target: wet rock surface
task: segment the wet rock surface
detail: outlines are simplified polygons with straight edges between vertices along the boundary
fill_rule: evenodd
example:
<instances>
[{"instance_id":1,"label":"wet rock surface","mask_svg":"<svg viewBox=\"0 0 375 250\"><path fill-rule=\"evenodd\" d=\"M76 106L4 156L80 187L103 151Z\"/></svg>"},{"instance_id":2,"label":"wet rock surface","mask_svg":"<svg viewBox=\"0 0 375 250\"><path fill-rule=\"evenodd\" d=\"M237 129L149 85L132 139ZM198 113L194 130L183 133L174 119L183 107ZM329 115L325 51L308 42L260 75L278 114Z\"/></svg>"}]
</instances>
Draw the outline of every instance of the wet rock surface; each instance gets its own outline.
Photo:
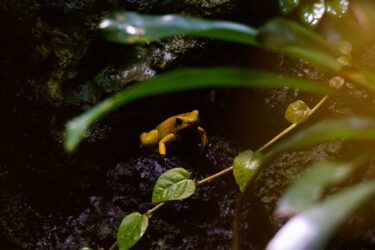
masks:
<instances>
[{"instance_id":1,"label":"wet rock surface","mask_svg":"<svg viewBox=\"0 0 375 250\"><path fill-rule=\"evenodd\" d=\"M113 243L117 228L123 216L134 211L145 211L153 206L150 202L153 187L158 177L167 170L176 166L183 167L189 170L194 178L201 179L230 165L232 158L236 153L232 145L218 138L212 137L206 149L181 147L184 156L176 156L169 158L162 158L155 152L144 152L139 156L130 158L127 162L118 163L107 172L105 181L98 193L88 196L81 196L82 209L73 215L56 217L51 214L44 214L21 195L16 195L9 190L0 197L2 215L0 222L3 237L10 241L10 249L78 249L83 246L100 247L108 247ZM144 239L137 247L141 249L193 249L197 247L205 249L229 249L230 240L232 235L231 228L235 198L238 193L233 177L229 175L221 179L199 188L192 198L179 202L172 202L162 209L152 218L150 227ZM2 176L2 184L6 181L7 175L5 172ZM70 203L69 198L65 202Z\"/></svg>"}]
</instances>

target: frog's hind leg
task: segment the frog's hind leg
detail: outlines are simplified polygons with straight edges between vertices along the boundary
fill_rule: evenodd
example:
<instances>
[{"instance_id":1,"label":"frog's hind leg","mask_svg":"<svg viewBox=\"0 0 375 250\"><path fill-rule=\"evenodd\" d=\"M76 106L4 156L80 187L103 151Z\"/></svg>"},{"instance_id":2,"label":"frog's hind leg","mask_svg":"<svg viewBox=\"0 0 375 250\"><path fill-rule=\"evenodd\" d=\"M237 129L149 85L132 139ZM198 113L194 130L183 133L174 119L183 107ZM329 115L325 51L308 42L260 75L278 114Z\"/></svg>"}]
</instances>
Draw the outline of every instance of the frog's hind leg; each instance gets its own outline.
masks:
<instances>
[{"instance_id":1,"label":"frog's hind leg","mask_svg":"<svg viewBox=\"0 0 375 250\"><path fill-rule=\"evenodd\" d=\"M159 154L164 156L165 154L166 156L166 147L165 143L169 142L174 141L178 138L177 137L175 134L171 133L169 134L168 134L160 140L159 145Z\"/></svg>"},{"instance_id":2,"label":"frog's hind leg","mask_svg":"<svg viewBox=\"0 0 375 250\"><path fill-rule=\"evenodd\" d=\"M198 133L200 134L201 138L201 143L202 147L205 147L207 144L207 135L205 131L202 127L198 126Z\"/></svg>"},{"instance_id":3,"label":"frog's hind leg","mask_svg":"<svg viewBox=\"0 0 375 250\"><path fill-rule=\"evenodd\" d=\"M148 132L143 132L140 136L140 140L141 146L150 146L157 145L159 138L159 134L158 130L155 129Z\"/></svg>"}]
</instances>

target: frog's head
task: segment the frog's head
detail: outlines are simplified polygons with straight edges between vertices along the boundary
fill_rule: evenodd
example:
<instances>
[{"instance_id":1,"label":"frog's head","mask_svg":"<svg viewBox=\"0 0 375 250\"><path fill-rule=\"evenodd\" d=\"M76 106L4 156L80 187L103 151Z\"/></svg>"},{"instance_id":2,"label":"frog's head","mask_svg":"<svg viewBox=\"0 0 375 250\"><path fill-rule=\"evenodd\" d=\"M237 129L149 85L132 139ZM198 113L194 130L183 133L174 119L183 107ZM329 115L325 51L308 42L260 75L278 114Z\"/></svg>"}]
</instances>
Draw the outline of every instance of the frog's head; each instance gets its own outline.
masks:
<instances>
[{"instance_id":1,"label":"frog's head","mask_svg":"<svg viewBox=\"0 0 375 250\"><path fill-rule=\"evenodd\" d=\"M181 114L176 116L176 124L175 122L176 129L177 131L182 130L186 128L191 127L198 124L199 116L199 112L198 110L194 110L194 111L187 113Z\"/></svg>"}]
</instances>

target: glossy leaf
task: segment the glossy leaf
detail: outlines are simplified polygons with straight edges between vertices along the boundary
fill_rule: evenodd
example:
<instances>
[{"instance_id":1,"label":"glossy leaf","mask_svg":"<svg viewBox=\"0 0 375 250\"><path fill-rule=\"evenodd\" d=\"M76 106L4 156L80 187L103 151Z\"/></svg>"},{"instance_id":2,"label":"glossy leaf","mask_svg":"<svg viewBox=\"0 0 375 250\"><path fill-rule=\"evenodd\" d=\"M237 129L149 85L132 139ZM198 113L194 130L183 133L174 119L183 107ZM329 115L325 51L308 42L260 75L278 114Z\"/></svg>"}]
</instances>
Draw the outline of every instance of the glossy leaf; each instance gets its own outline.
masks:
<instances>
[{"instance_id":1,"label":"glossy leaf","mask_svg":"<svg viewBox=\"0 0 375 250\"><path fill-rule=\"evenodd\" d=\"M133 212L125 217L122 221L119 227L117 235L117 242L119 249L120 250L125 250L129 249L133 246L141 239L148 227L148 217L137 212Z\"/></svg>"},{"instance_id":2,"label":"glossy leaf","mask_svg":"<svg viewBox=\"0 0 375 250\"><path fill-rule=\"evenodd\" d=\"M302 26L294 22L281 18L274 18L259 28L257 39L259 43L259 45L272 50L278 53L281 53L297 59L303 59L316 65L323 69L335 72L339 72L342 70L342 66L337 61L336 57L339 56L339 52L325 41L323 38Z\"/></svg>"},{"instance_id":3,"label":"glossy leaf","mask_svg":"<svg viewBox=\"0 0 375 250\"><path fill-rule=\"evenodd\" d=\"M123 105L139 98L171 92L212 87L261 87L265 88L269 87L282 88L286 87L297 88L311 92L318 93L325 93L333 95L337 93L328 86L320 85L315 82L291 77L277 75L262 71L233 68L206 68L202 69L183 69L157 76L132 86L105 100L95 106L79 116L67 123L65 135L65 149L69 152L74 151L86 133L89 126Z\"/></svg>"},{"instance_id":4,"label":"glossy leaf","mask_svg":"<svg viewBox=\"0 0 375 250\"><path fill-rule=\"evenodd\" d=\"M305 102L301 100L297 100L289 105L286 110L284 115L285 119L291 123L301 124L302 123L306 121L309 117L309 116L311 109L307 106Z\"/></svg>"},{"instance_id":5,"label":"glossy leaf","mask_svg":"<svg viewBox=\"0 0 375 250\"><path fill-rule=\"evenodd\" d=\"M155 202L167 201L176 200L181 200L187 198L193 194L195 190L196 184L195 186L195 181L190 179L190 175L188 171L182 168L174 168L169 170L160 176L157 181L154 188L152 196L152 201Z\"/></svg>"},{"instance_id":6,"label":"glossy leaf","mask_svg":"<svg viewBox=\"0 0 375 250\"><path fill-rule=\"evenodd\" d=\"M349 0L326 0L326 12L335 17L341 17L344 15L345 15L349 8Z\"/></svg>"},{"instance_id":7,"label":"glossy leaf","mask_svg":"<svg viewBox=\"0 0 375 250\"><path fill-rule=\"evenodd\" d=\"M325 120L308 128L304 129L292 136L288 139L284 141L279 143L273 148L272 153L279 153L283 151L296 150L322 143L336 140L341 139L375 139L375 121L374 119L352 116L354 117L348 117L331 119Z\"/></svg>"},{"instance_id":8,"label":"glossy leaf","mask_svg":"<svg viewBox=\"0 0 375 250\"><path fill-rule=\"evenodd\" d=\"M250 181L255 177L256 177L257 172L261 166L262 162L262 155L259 153L254 153L254 152L250 150L246 150L237 155L234 160L233 165L233 172L236 182L240 188L241 192L243 192Z\"/></svg>"},{"instance_id":9,"label":"glossy leaf","mask_svg":"<svg viewBox=\"0 0 375 250\"><path fill-rule=\"evenodd\" d=\"M100 24L100 27L103 31L106 38L111 41L121 43L142 43L149 42L178 35L191 35L203 37L208 37L217 39L237 42L247 44L254 44L255 40L256 30L246 25L227 21L214 21L192 17L188 17L177 15L171 15L157 16L140 14L132 12L126 12L122 13L117 13L111 16L104 18Z\"/></svg>"},{"instance_id":10,"label":"glossy leaf","mask_svg":"<svg viewBox=\"0 0 375 250\"><path fill-rule=\"evenodd\" d=\"M284 15L290 13L292 11L299 5L300 1L301 0L279 0L279 6L281 11Z\"/></svg>"},{"instance_id":11,"label":"glossy leaf","mask_svg":"<svg viewBox=\"0 0 375 250\"><path fill-rule=\"evenodd\" d=\"M303 22L311 27L316 27L322 19L326 9L325 2L325 0L307 0L302 3L299 7L299 13L300 17Z\"/></svg>"},{"instance_id":12,"label":"glossy leaf","mask_svg":"<svg viewBox=\"0 0 375 250\"><path fill-rule=\"evenodd\" d=\"M375 183L373 182L366 183L357 185L337 194L330 196L323 202L314 206L302 213L294 217L283 226L269 243L266 249L269 250L298 250L302 249L307 250L314 250L323 249L332 235L337 229L339 225L361 205L375 194Z\"/></svg>"},{"instance_id":13,"label":"glossy leaf","mask_svg":"<svg viewBox=\"0 0 375 250\"><path fill-rule=\"evenodd\" d=\"M287 189L279 200L277 206L275 213L277 217L289 217L301 212L312 205L321 197L325 189L330 185L341 183L347 179L358 165L363 162L361 158L355 161L342 163L326 161L328 162L321 162L316 164L299 178Z\"/></svg>"}]
</instances>

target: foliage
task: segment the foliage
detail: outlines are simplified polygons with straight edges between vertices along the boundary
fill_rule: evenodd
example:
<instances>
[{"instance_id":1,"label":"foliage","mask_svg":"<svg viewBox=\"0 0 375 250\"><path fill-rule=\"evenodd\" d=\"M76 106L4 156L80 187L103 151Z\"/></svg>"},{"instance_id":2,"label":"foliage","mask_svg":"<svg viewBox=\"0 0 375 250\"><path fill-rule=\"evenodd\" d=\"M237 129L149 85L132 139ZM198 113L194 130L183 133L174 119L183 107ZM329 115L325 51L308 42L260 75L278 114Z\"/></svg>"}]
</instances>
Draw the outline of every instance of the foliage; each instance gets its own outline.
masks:
<instances>
[{"instance_id":1,"label":"foliage","mask_svg":"<svg viewBox=\"0 0 375 250\"><path fill-rule=\"evenodd\" d=\"M241 191L244 191L249 182L256 176L262 163L262 160L263 156L259 153L255 153L251 150L247 150L242 152L234 159L233 166L233 172L236 182L238 185Z\"/></svg>"},{"instance_id":2,"label":"foliage","mask_svg":"<svg viewBox=\"0 0 375 250\"><path fill-rule=\"evenodd\" d=\"M124 218L121 223L118 230L117 237L117 243L119 247L120 250L125 250L129 249L136 244L141 237L142 237L146 230L148 226L148 217L137 212L133 212L125 217Z\"/></svg>"},{"instance_id":3,"label":"foliage","mask_svg":"<svg viewBox=\"0 0 375 250\"><path fill-rule=\"evenodd\" d=\"M143 43L178 35L191 35L212 38L246 44L284 54L293 58L303 59L329 72L356 83L370 91L375 93L375 85L371 83L375 77L373 73L351 64L344 65L337 60L342 54L316 34L300 25L285 19L277 18L268 22L257 29L241 24L216 20L206 20L175 15L159 16L151 16L132 13L118 13L104 19L100 26L108 40L123 43ZM314 168L289 189L280 201L277 214L281 216L298 214L285 225L268 245L268 249L301 249L319 249L324 246L339 224L358 207L375 193L375 183L371 182L360 184L320 201L323 192L328 186L344 181L355 170L356 162L349 164L326 162ZM252 188L250 184L262 169L274 155L289 150L296 150L322 142L340 139L375 139L375 120L367 117L350 116L323 121L309 128L305 128L287 140L276 145L266 154L260 154L266 147L262 148L255 152L248 150L239 154L234 161L233 166L204 180L196 182L190 178L190 174L184 169L176 168L168 171L159 177L154 188L152 201L161 203L144 214L133 213L124 218L120 226L117 237L117 243L120 249L127 249L134 245L143 235L148 225L148 220L166 201L186 199L194 193L196 186L218 177L232 170L241 192ZM89 126L123 105L136 99L168 92L214 87L284 87L301 88L308 91L332 96L341 94L342 81L330 83L331 87L311 81L261 71L230 68L212 68L210 69L184 69L158 76L128 88L98 104L80 116L68 123L65 141L66 150L72 151L76 148ZM301 9L310 25L317 25L325 12L338 16L346 12L338 1L329 1L319 0L301 3L293 0L280 1L280 5L286 14L296 8ZM287 110L286 118L294 124L265 145L268 147L309 117L329 96L325 96L319 104L311 110L300 102ZM296 231L296 226L306 226L296 236L291 234ZM296 239L289 245L285 245L285 237ZM312 192L317 195L313 196L306 195ZM304 237L309 237L309 241L303 241Z\"/></svg>"},{"instance_id":4,"label":"foliage","mask_svg":"<svg viewBox=\"0 0 375 250\"><path fill-rule=\"evenodd\" d=\"M181 200L190 197L194 193L195 189L195 183L192 179L191 181L189 172L182 168L176 168L169 170L160 176L157 181L155 185L152 197L152 202L156 202L176 200Z\"/></svg>"},{"instance_id":5,"label":"foliage","mask_svg":"<svg viewBox=\"0 0 375 250\"><path fill-rule=\"evenodd\" d=\"M316 204L293 218L283 226L269 243L266 250L297 250L301 249L308 250L323 249L331 236L342 222L356 209L375 194L375 181L357 185L337 194L331 196L322 202Z\"/></svg>"},{"instance_id":6,"label":"foliage","mask_svg":"<svg viewBox=\"0 0 375 250\"><path fill-rule=\"evenodd\" d=\"M339 18L345 15L349 8L349 0L307 0L303 1L297 0L279 0L279 4L280 10L284 15L288 14L294 10L297 9L299 15L302 22L311 27L315 27L319 24L325 13L329 14L329 15L334 17Z\"/></svg>"}]
</instances>

